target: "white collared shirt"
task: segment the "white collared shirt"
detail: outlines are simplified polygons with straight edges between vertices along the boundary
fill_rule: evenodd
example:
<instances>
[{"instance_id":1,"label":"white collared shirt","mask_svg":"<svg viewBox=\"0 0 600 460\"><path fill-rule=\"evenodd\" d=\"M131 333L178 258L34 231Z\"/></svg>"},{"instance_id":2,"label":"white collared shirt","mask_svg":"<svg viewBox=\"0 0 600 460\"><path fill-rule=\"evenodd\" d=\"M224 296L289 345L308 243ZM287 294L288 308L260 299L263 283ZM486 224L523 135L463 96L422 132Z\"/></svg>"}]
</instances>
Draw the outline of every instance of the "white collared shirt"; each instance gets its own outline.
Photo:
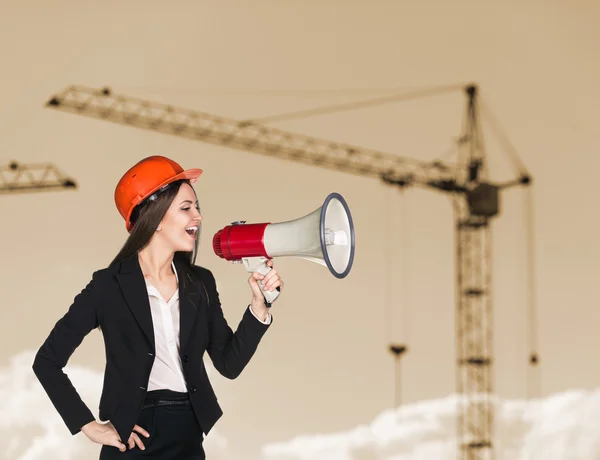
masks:
<instances>
[{"instance_id":1,"label":"white collared shirt","mask_svg":"<svg viewBox=\"0 0 600 460\"><path fill-rule=\"evenodd\" d=\"M165 301L158 290L146 277L145 280L148 294L153 325L155 346L155 357L149 379L147 390L168 389L180 392L186 392L187 388L183 375L179 351L180 342L179 337L180 321L179 298L179 287L174 293L171 298ZM178 276L173 263L172 266L178 283Z\"/></svg>"}]
</instances>

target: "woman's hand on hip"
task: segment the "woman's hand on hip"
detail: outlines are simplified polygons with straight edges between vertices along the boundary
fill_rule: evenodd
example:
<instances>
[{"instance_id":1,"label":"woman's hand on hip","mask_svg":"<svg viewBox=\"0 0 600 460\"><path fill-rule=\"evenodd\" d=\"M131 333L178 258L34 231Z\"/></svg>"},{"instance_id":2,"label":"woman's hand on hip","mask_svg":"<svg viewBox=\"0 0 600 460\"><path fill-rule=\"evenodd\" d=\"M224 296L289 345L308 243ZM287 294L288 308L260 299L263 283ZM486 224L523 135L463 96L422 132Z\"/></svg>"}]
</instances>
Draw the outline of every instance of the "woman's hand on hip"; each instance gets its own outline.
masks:
<instances>
[{"instance_id":1,"label":"woman's hand on hip","mask_svg":"<svg viewBox=\"0 0 600 460\"><path fill-rule=\"evenodd\" d=\"M92 421L82 427L81 431L92 441L99 444L117 447L122 452L126 452L126 445L121 441L117 432L112 423L101 424L96 421ZM146 430L135 424L134 430L131 434L128 441L128 445L131 450L136 445L144 451L145 447L136 432L136 431L146 437L150 437Z\"/></svg>"}]
</instances>

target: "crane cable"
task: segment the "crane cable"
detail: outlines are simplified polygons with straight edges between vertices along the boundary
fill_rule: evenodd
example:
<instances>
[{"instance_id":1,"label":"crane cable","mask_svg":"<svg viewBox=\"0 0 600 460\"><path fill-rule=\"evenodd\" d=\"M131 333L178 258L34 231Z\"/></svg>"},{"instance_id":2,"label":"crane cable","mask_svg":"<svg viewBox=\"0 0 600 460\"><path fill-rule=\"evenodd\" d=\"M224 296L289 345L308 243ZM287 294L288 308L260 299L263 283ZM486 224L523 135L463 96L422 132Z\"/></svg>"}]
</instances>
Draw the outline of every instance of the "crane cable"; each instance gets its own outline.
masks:
<instances>
[{"instance_id":1,"label":"crane cable","mask_svg":"<svg viewBox=\"0 0 600 460\"><path fill-rule=\"evenodd\" d=\"M528 398L532 398L541 396L541 382L539 374L535 369L539 363L539 357L537 351L538 344L537 315L536 283L535 270L534 219L533 210L533 192L530 186L525 192L525 204L524 208L526 225L527 280L527 310L528 314L527 321L528 328L529 350L530 354L529 359L530 368L526 379L527 387L527 394Z\"/></svg>"},{"instance_id":2,"label":"crane cable","mask_svg":"<svg viewBox=\"0 0 600 460\"><path fill-rule=\"evenodd\" d=\"M290 120L296 118L303 118L318 115L328 114L374 106L422 98L464 89L464 85L447 85L406 93L396 94L347 103L339 104L304 110L288 112L280 114L256 118L248 119L241 121L247 123L264 124L276 121Z\"/></svg>"},{"instance_id":3,"label":"crane cable","mask_svg":"<svg viewBox=\"0 0 600 460\"><path fill-rule=\"evenodd\" d=\"M482 100L480 95L479 101L480 113L482 116L485 112L485 118L487 118L491 129L500 144L502 145L505 152L510 160L513 171L516 175L525 176L529 176L528 172L523 163L519 158L517 152L499 123L496 119L491 110Z\"/></svg>"},{"instance_id":4,"label":"crane cable","mask_svg":"<svg viewBox=\"0 0 600 460\"><path fill-rule=\"evenodd\" d=\"M389 187L383 187L385 203L384 210L384 225L385 237L381 240L385 266L385 334L384 338L386 347L392 342L394 330L393 325L392 294L393 263L394 245L393 230L394 222L392 204L392 198L393 190Z\"/></svg>"},{"instance_id":5,"label":"crane cable","mask_svg":"<svg viewBox=\"0 0 600 460\"><path fill-rule=\"evenodd\" d=\"M406 303L407 277L406 262L407 258L406 249L406 232L405 228L407 220L405 216L406 212L404 189L400 189L400 198L397 204L395 198L397 189L390 187L384 187L385 201L385 223L385 237L382 241L382 248L384 253L386 278L386 344L395 343L399 341L406 342L406 313L404 307ZM400 260L400 276L395 276L395 260ZM398 210L401 224L397 230L396 210ZM395 315L394 304L399 306L399 315ZM394 290L397 294L398 300L394 301ZM399 247L395 244L399 240ZM395 329L399 323L399 330Z\"/></svg>"},{"instance_id":6,"label":"crane cable","mask_svg":"<svg viewBox=\"0 0 600 460\"><path fill-rule=\"evenodd\" d=\"M526 236L526 275L525 280L527 292L527 312L526 339L529 350L529 366L526 373L526 393L528 398L539 397L541 392L541 380L538 372L534 370L539 363L538 347L537 310L534 239L534 206L533 193L530 183L527 181L523 206ZM529 174L517 154L516 150L487 106L482 103L481 108L485 113L491 128L496 137L510 158L513 171L522 178L530 178Z\"/></svg>"},{"instance_id":7,"label":"crane cable","mask_svg":"<svg viewBox=\"0 0 600 460\"><path fill-rule=\"evenodd\" d=\"M409 316L408 311L408 271L407 264L409 256L408 251L408 234L406 227L408 221L403 186L400 191L399 205L395 199L396 188L383 187L385 200L384 215L385 238L381 241L384 254L385 266L385 345L387 350L394 354L394 407L397 411L401 405L402 393L400 361L402 356L408 349ZM400 275L396 277L394 260L400 258ZM400 230L396 230L396 212L399 208ZM396 247L396 241L399 241L400 247Z\"/></svg>"},{"instance_id":8,"label":"crane cable","mask_svg":"<svg viewBox=\"0 0 600 460\"><path fill-rule=\"evenodd\" d=\"M406 188L400 188L400 203L399 207L400 223L400 249L399 253L400 259L401 283L400 298L401 318L400 337L403 343L407 344L411 341L409 335L410 329L409 325L410 319L409 311L410 297L409 268L410 257L409 250L410 246L408 243L410 233L408 225L410 221L409 210L409 204L404 195Z\"/></svg>"}]
</instances>

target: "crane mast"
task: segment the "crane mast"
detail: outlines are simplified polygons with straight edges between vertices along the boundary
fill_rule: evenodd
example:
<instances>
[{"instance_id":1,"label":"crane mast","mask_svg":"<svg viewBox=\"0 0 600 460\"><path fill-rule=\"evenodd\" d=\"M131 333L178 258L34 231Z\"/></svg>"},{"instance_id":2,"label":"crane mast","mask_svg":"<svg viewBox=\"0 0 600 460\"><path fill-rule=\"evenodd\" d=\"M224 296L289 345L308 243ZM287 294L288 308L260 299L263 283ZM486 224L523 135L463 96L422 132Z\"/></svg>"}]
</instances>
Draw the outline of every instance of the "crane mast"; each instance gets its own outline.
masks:
<instances>
[{"instance_id":1,"label":"crane mast","mask_svg":"<svg viewBox=\"0 0 600 460\"><path fill-rule=\"evenodd\" d=\"M241 121L126 96L114 95L109 88L93 89L81 86L71 86L46 102L48 107L139 128L230 147L358 175L379 178L387 184L402 187L412 185L428 187L452 196L456 228L456 287L455 291L457 366L456 383L459 400L457 427L458 458L464 460L493 460L494 405L492 397L493 389L491 235L490 222L499 212L499 193L502 188L530 184L530 176L522 167L517 178L503 184L492 183L488 180L481 126L479 122L478 95L477 86L468 84L465 88L467 103L456 164L420 161L392 154L280 130L253 121Z\"/></svg>"},{"instance_id":2,"label":"crane mast","mask_svg":"<svg viewBox=\"0 0 600 460\"><path fill-rule=\"evenodd\" d=\"M453 199L456 228L456 269L457 283L456 290L457 302L456 309L457 388L460 396L457 426L457 437L462 441L460 453L463 460L492 459L493 416L492 333L491 271L491 248L489 220L498 214L498 187L486 182L485 156L477 114L476 87L469 87L467 109L465 120L466 127L462 138L464 142L459 151L458 164L463 166L459 171L458 182L464 191Z\"/></svg>"}]
</instances>

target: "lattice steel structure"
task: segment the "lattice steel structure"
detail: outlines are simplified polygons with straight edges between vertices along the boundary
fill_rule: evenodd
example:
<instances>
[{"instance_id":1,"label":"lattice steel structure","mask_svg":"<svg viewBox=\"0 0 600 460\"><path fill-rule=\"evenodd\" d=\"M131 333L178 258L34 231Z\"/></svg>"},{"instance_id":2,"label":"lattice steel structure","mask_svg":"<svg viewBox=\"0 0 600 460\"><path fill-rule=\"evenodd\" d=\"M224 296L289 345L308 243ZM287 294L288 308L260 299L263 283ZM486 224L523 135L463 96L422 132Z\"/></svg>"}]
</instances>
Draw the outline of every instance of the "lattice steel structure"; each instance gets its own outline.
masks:
<instances>
[{"instance_id":1,"label":"lattice steel structure","mask_svg":"<svg viewBox=\"0 0 600 460\"><path fill-rule=\"evenodd\" d=\"M0 166L0 194L26 193L39 191L77 188L77 184L75 180L64 175L52 164L33 164L23 165L16 162L12 162L7 165Z\"/></svg>"}]
</instances>

